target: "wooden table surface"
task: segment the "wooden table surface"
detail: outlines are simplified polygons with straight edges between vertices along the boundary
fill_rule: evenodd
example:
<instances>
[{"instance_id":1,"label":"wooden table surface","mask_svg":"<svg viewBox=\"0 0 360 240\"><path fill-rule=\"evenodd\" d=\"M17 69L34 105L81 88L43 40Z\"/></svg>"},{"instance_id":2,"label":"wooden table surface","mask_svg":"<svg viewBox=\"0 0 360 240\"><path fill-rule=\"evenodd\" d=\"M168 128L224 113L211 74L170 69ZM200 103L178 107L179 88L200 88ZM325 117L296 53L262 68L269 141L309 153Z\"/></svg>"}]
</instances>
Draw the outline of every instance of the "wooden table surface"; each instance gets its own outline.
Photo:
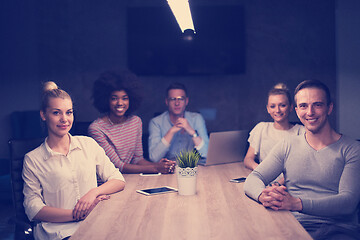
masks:
<instances>
[{"instance_id":1,"label":"wooden table surface","mask_svg":"<svg viewBox=\"0 0 360 240\"><path fill-rule=\"evenodd\" d=\"M177 188L176 174L171 175L149 176L144 177L137 174L124 174L126 181L126 186L124 191L112 195L110 199L100 203L82 223L76 233L72 236L72 240L82 239L87 240L98 239L154 239L158 240L179 239L189 240L216 239L282 239L286 240L307 239L311 238L289 211L273 211L265 208L261 205L245 196L243 189L243 183L230 183L229 179L248 175L250 171L244 168L242 163L232 163L205 167L199 166L197 185L197 194L193 196L181 196L176 193L172 193L148 196L137 193L136 190L167 185L171 187Z\"/></svg>"}]
</instances>

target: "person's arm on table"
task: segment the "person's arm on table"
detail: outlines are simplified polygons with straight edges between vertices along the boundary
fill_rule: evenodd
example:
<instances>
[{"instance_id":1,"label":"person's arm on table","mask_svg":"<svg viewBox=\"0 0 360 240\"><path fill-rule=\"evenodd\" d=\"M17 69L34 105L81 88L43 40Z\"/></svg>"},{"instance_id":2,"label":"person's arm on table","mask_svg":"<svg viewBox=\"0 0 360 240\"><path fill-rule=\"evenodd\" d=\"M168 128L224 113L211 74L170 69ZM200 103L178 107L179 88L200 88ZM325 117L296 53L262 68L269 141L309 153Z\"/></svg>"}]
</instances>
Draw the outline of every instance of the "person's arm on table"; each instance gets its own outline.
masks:
<instances>
[{"instance_id":1,"label":"person's arm on table","mask_svg":"<svg viewBox=\"0 0 360 240\"><path fill-rule=\"evenodd\" d=\"M139 130L134 158L135 167L130 166L134 164L125 164L124 167L124 172L129 173L139 173L137 172L146 173L157 173L159 172L164 174L168 173L172 173L174 168L174 163L173 163L169 161L161 160L157 162L150 162L146 160L143 158L142 139L142 127L140 127Z\"/></svg>"},{"instance_id":2,"label":"person's arm on table","mask_svg":"<svg viewBox=\"0 0 360 240\"><path fill-rule=\"evenodd\" d=\"M285 184L285 180L283 176L282 178L277 181L278 184L283 185Z\"/></svg>"},{"instance_id":3,"label":"person's arm on table","mask_svg":"<svg viewBox=\"0 0 360 240\"><path fill-rule=\"evenodd\" d=\"M259 197L268 184L275 179L282 172L284 164L285 154L284 156L285 151L283 149L283 142L277 143L265 160L260 163L249 175L246 180L244 186L244 190L247 195L256 201L260 201Z\"/></svg>"},{"instance_id":4,"label":"person's arm on table","mask_svg":"<svg viewBox=\"0 0 360 240\"><path fill-rule=\"evenodd\" d=\"M22 175L24 180L24 187L23 191L24 195L24 203L25 211L28 217L31 221L34 220L50 222L70 222L82 219L75 219L73 216L73 209L65 209L47 206L45 205L42 193L44 192L39 181L35 173L34 175L33 169L36 169L33 164L31 160L28 156L25 156Z\"/></svg>"},{"instance_id":5,"label":"person's arm on table","mask_svg":"<svg viewBox=\"0 0 360 240\"><path fill-rule=\"evenodd\" d=\"M126 173L159 173L157 172L165 173L169 173L168 167L168 163L167 163L163 161L162 162L145 165L143 164L145 160L144 160L141 155L141 160L140 160L136 162L138 163L134 164L123 162L115 151L115 149L111 146L107 140L105 135L100 131L96 129L92 129L89 132L92 138L105 150L106 154L111 160L111 161L115 166L115 167L119 168L121 172ZM165 171L166 167L167 168L167 172Z\"/></svg>"},{"instance_id":6,"label":"person's arm on table","mask_svg":"<svg viewBox=\"0 0 360 240\"><path fill-rule=\"evenodd\" d=\"M91 212L100 200L108 199L109 197L105 195L121 191L125 188L125 181L121 173L115 167L105 153L104 149L98 145L96 141L92 140L93 146L90 147L95 155L96 166L96 170L97 174L104 182L103 184L90 190L83 196L79 200L76 204L73 210L73 218L77 220L84 218Z\"/></svg>"},{"instance_id":7,"label":"person's arm on table","mask_svg":"<svg viewBox=\"0 0 360 240\"><path fill-rule=\"evenodd\" d=\"M206 162L207 153L208 149L208 144L209 140L206 128L205 121L201 115L200 114L196 114L189 120L186 118L179 118L175 126L177 126L183 129L191 136L193 136L192 139L193 142L196 150L197 150L201 157L200 161L199 159L199 164L205 164ZM193 125L193 126L188 122L191 121ZM194 138L194 135L198 135L196 136Z\"/></svg>"},{"instance_id":8,"label":"person's arm on table","mask_svg":"<svg viewBox=\"0 0 360 240\"><path fill-rule=\"evenodd\" d=\"M263 190L264 188L265 190L266 186L262 177L260 174L260 173L253 171L247 176L244 185L244 191L246 195L256 201L259 201L259 197Z\"/></svg>"},{"instance_id":9,"label":"person's arm on table","mask_svg":"<svg viewBox=\"0 0 360 240\"><path fill-rule=\"evenodd\" d=\"M244 160L244 166L249 169L252 170L254 170L259 164L255 162L255 157L256 157L254 148L250 145L247 152L245 157Z\"/></svg>"},{"instance_id":10,"label":"person's arm on table","mask_svg":"<svg viewBox=\"0 0 360 240\"><path fill-rule=\"evenodd\" d=\"M96 164L96 170L97 174L104 182L103 184L97 187L90 189L86 194L82 196L76 204L73 210L73 217L78 220L86 217L94 208L100 200L105 200L109 198L106 194L110 194L124 190L125 185L125 181L121 173L118 171L105 153L104 149L98 145L96 141L92 140L92 145L88 148L92 149Z\"/></svg>"},{"instance_id":11,"label":"person's arm on table","mask_svg":"<svg viewBox=\"0 0 360 240\"><path fill-rule=\"evenodd\" d=\"M294 211L301 211L302 213L320 216L336 216L350 214L356 210L360 197L360 192L357 190L360 189L360 177L358 173L360 168L359 154L354 154L349 156L343 169L339 184L338 194L314 199L308 198L297 198L290 195L286 190L286 186L274 186L264 190L259 195L258 200L268 207L269 207L275 210L280 210L282 209Z\"/></svg>"},{"instance_id":12,"label":"person's arm on table","mask_svg":"<svg viewBox=\"0 0 360 240\"><path fill-rule=\"evenodd\" d=\"M106 191L102 193L102 191L95 188L91 190L81 198L76 205L74 209L64 209L46 206L45 206L37 213L33 219L36 220L50 222L68 222L77 221L85 219L100 201L105 200L110 197L102 194L107 194L112 193L110 190L110 192ZM115 189L119 189L118 191L122 190L125 183L119 180L113 179L112 181L120 181L114 185ZM105 182L101 187L105 185Z\"/></svg>"},{"instance_id":13,"label":"person's arm on table","mask_svg":"<svg viewBox=\"0 0 360 240\"><path fill-rule=\"evenodd\" d=\"M76 221L73 216L73 210L71 209L63 209L46 206L45 206L34 216L33 220L43 221L50 222L67 222Z\"/></svg>"},{"instance_id":14,"label":"person's arm on table","mask_svg":"<svg viewBox=\"0 0 360 240\"><path fill-rule=\"evenodd\" d=\"M166 134L164 135L163 139L166 140L167 146L169 146L175 134L181 130L182 128L177 124L173 126L172 126Z\"/></svg>"},{"instance_id":15,"label":"person's arm on table","mask_svg":"<svg viewBox=\"0 0 360 240\"><path fill-rule=\"evenodd\" d=\"M149 157L152 162L159 162L166 154L169 151L170 143L174 134L181 129L171 129L166 133L168 134L172 134L170 141L165 140L165 139L166 138L161 136L161 126L152 119L149 124Z\"/></svg>"},{"instance_id":16,"label":"person's arm on table","mask_svg":"<svg viewBox=\"0 0 360 240\"><path fill-rule=\"evenodd\" d=\"M263 206L271 208L274 210L280 210L301 211L302 209L302 204L301 199L293 197L286 191L286 187L282 185L280 186L275 185L266 187L269 181L265 181L260 173L255 169L247 178L244 186L244 190L247 195L257 201L261 203Z\"/></svg>"},{"instance_id":17,"label":"person's arm on table","mask_svg":"<svg viewBox=\"0 0 360 240\"><path fill-rule=\"evenodd\" d=\"M314 199L308 198L300 198L301 202L302 208L300 209L302 213L320 216L336 216L350 214L354 213L358 205L360 197L360 178L359 174L360 168L360 162L359 158L360 154L355 151L352 152L348 151L346 158L347 158L339 183L339 188L338 193L333 195ZM281 209L289 208L290 203L293 200L290 194L283 190L276 188L276 191L272 191L271 196L276 197L281 203L277 201L274 202L275 206Z\"/></svg>"},{"instance_id":18,"label":"person's arm on table","mask_svg":"<svg viewBox=\"0 0 360 240\"><path fill-rule=\"evenodd\" d=\"M96 198L104 195L114 193L123 190L125 186L125 182L121 180L117 179L110 179L103 184L98 187L92 189L82 197L80 199L77 204L76 204L72 214L73 214L73 218L78 220L84 218L90 213L100 200Z\"/></svg>"},{"instance_id":19,"label":"person's arm on table","mask_svg":"<svg viewBox=\"0 0 360 240\"><path fill-rule=\"evenodd\" d=\"M195 138L193 138L195 146L195 147L200 154L202 158L206 158L207 156L208 147L209 139L208 135L204 118L199 114L198 115L196 118L194 125L194 129L196 129L198 133L200 139L201 139L200 143L196 144L195 142Z\"/></svg>"},{"instance_id":20,"label":"person's arm on table","mask_svg":"<svg viewBox=\"0 0 360 240\"><path fill-rule=\"evenodd\" d=\"M173 127L174 128L178 131L182 129L183 129L191 136L193 136L196 132L193 128L189 123L186 118L182 118L182 116L180 119L179 117ZM200 144L202 140L200 136L197 136L192 138L195 146L199 145ZM166 138L166 134L164 137L168 142L172 142L168 140L171 138Z\"/></svg>"},{"instance_id":21,"label":"person's arm on table","mask_svg":"<svg viewBox=\"0 0 360 240\"><path fill-rule=\"evenodd\" d=\"M104 194L108 194L119 191L124 189L125 184L122 180L113 179L103 184L99 187L92 189L79 200L74 209L64 209L46 206L45 206L37 213L33 219L36 220L50 222L66 222L77 221L85 219L98 203L103 200L110 198Z\"/></svg>"},{"instance_id":22,"label":"person's arm on table","mask_svg":"<svg viewBox=\"0 0 360 240\"><path fill-rule=\"evenodd\" d=\"M165 139L168 144L170 144L175 134L182 129L183 129L191 136L193 136L197 132L198 136L192 138L194 145L202 156L206 156L206 154L207 150L207 143L206 143L208 138L205 126L205 123L200 114L199 117L195 120L195 124L194 128L190 125L187 119L185 118L178 118L175 124L169 130L165 135L163 138ZM206 151L202 151L201 149L202 149L206 150ZM198 129L196 132L194 129Z\"/></svg>"},{"instance_id":23,"label":"person's arm on table","mask_svg":"<svg viewBox=\"0 0 360 240\"><path fill-rule=\"evenodd\" d=\"M260 150L260 146L262 138L263 133L262 135L263 130L266 125L266 123L262 122L260 122L250 131L248 141L249 142L249 146L248 150L244 159L244 163L245 167L251 170L253 170L259 165L255 160Z\"/></svg>"},{"instance_id":24,"label":"person's arm on table","mask_svg":"<svg viewBox=\"0 0 360 240\"><path fill-rule=\"evenodd\" d=\"M275 186L270 186L264 189L260 195L258 199L265 207L273 208L271 209L276 210L282 210L297 211L301 211L302 209L302 203L300 198L296 198L292 196L286 191L286 187L284 186L279 186L273 185Z\"/></svg>"},{"instance_id":25,"label":"person's arm on table","mask_svg":"<svg viewBox=\"0 0 360 240\"><path fill-rule=\"evenodd\" d=\"M124 163L122 167L124 173L172 173L174 168L175 163L171 161L160 160L159 162L150 162L143 158L142 134L142 127L143 126L139 125L137 136L137 138L134 155L133 159L131 164L127 163Z\"/></svg>"},{"instance_id":26,"label":"person's arm on table","mask_svg":"<svg viewBox=\"0 0 360 240\"><path fill-rule=\"evenodd\" d=\"M153 163L148 161L144 159L142 159L136 164L132 164L124 163L123 168L123 173L160 173L158 172L165 174L169 173L173 173L175 162L166 159L162 159L158 162Z\"/></svg>"}]
</instances>

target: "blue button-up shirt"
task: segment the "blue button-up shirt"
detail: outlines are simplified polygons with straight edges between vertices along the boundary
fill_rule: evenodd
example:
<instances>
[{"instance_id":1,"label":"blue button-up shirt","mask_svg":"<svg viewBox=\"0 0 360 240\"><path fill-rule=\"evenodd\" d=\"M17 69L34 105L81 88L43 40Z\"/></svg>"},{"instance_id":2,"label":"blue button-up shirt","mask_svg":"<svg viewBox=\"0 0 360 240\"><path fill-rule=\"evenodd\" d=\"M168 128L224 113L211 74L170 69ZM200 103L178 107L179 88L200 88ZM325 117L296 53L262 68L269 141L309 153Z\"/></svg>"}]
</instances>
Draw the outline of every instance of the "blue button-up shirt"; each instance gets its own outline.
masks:
<instances>
[{"instance_id":1,"label":"blue button-up shirt","mask_svg":"<svg viewBox=\"0 0 360 240\"><path fill-rule=\"evenodd\" d=\"M173 125L170 120L169 112L167 111L152 119L149 124L149 156L151 161L156 162L163 158L166 158L171 160L175 160L176 156L180 151L187 150L191 150L195 148L194 143L192 137L186 132L181 130L175 134L170 144L167 143L163 138L169 130ZM184 115L191 127L198 132L199 136L202 138L203 142L197 149L200 154L203 158L198 162L205 165L209 140L204 119L199 113L189 112L185 111Z\"/></svg>"}]
</instances>

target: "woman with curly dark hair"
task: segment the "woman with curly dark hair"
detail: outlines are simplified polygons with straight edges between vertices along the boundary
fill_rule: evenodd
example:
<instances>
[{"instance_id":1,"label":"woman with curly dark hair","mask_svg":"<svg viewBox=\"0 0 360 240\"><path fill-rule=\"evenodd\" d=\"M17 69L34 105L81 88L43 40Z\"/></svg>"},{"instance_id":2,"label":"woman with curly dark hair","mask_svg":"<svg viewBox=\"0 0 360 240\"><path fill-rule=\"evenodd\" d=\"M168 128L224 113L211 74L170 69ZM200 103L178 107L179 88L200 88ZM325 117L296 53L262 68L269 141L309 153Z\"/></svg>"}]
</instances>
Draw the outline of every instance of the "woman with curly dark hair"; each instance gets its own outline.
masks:
<instances>
[{"instance_id":1,"label":"woman with curly dark hair","mask_svg":"<svg viewBox=\"0 0 360 240\"><path fill-rule=\"evenodd\" d=\"M141 102L141 96L139 93L140 88L135 75L130 73L125 73L118 74L111 72L102 73L94 83L92 96L94 105L103 116L95 120L89 127L89 135L95 139L104 149L107 155L113 163L121 172L128 173L173 173L175 162L167 160L163 160L157 163L153 163L148 161L143 158L142 138L142 122L140 118L134 114Z\"/></svg>"}]
</instances>

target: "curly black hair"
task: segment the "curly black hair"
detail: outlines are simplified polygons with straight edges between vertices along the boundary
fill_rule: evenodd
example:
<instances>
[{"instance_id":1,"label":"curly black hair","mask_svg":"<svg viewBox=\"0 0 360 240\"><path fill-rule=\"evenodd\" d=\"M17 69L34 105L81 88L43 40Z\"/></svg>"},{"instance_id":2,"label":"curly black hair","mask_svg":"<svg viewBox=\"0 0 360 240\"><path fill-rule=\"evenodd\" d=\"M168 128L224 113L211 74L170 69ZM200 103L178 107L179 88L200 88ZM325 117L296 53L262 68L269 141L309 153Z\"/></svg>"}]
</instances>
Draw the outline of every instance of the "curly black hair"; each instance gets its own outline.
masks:
<instances>
[{"instance_id":1,"label":"curly black hair","mask_svg":"<svg viewBox=\"0 0 360 240\"><path fill-rule=\"evenodd\" d=\"M138 109L140 105L142 100L141 87L136 76L132 73L128 72L117 73L113 72L105 72L100 75L100 77L94 82L92 94L93 104L96 109L101 113L106 113L110 112L109 101L112 92L124 90L128 94L130 104L128 109L125 114L127 116L131 115Z\"/></svg>"}]
</instances>

